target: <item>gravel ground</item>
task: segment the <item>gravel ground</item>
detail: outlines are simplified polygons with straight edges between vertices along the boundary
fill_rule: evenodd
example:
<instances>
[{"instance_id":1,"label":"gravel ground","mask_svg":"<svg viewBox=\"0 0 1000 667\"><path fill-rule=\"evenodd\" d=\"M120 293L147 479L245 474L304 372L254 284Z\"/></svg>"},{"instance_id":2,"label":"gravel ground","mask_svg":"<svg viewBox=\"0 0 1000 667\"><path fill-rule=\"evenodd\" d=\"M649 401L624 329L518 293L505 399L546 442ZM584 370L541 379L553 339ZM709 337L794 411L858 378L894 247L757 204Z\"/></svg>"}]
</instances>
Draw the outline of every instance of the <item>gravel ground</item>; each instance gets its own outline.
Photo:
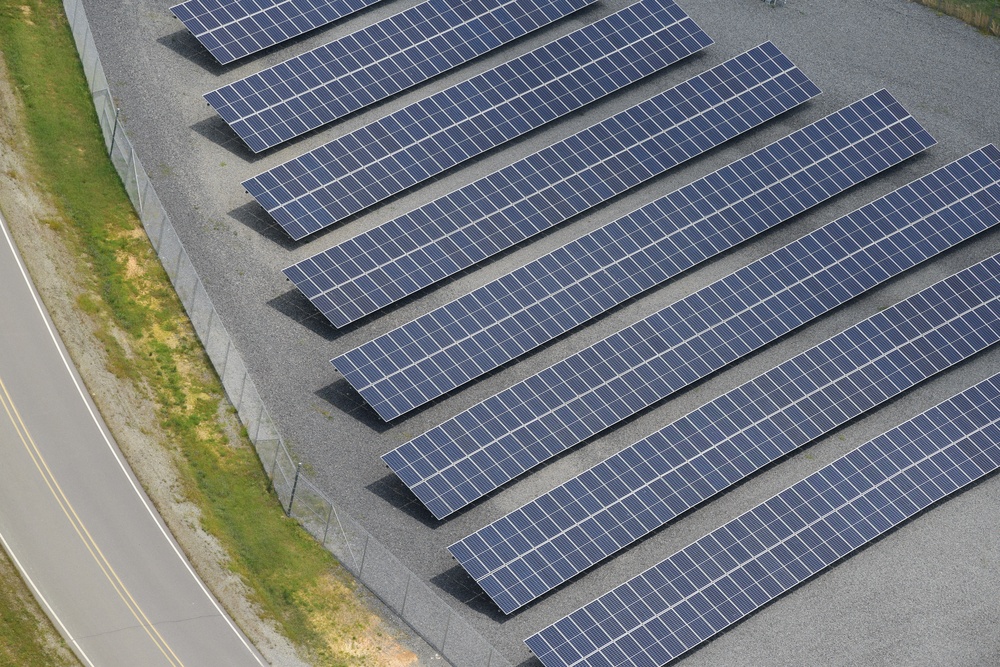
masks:
<instances>
[{"instance_id":1,"label":"gravel ground","mask_svg":"<svg viewBox=\"0 0 1000 667\"><path fill-rule=\"evenodd\" d=\"M201 94L415 4L412 0L390 0L325 30L227 68L218 67L170 15L167 0L85 2L109 81L136 149L283 434L319 484L460 612L514 664L536 665L522 639L870 438L998 370L1000 349L986 353L925 384L741 485L510 617L503 617L451 560L446 546L704 402L877 311L1000 249L1000 232L988 233L872 292L537 470L444 522L434 522L377 457L476 402L835 218L989 142L1000 142L1000 41L922 6L899 0L792 0L776 10L757 0L682 0L682 6L717 43L692 58L301 243L291 243L242 189L239 182L361 125L630 4L607 0L413 90L261 156L252 156L205 104ZM885 86L939 141L938 147L602 317L545 347L390 425L383 424L327 362L330 358L375 337L665 193ZM279 272L283 267L401 214L663 90L770 38L825 92L816 100L538 238L344 330L333 330ZM682 659L682 665L1000 665L1000 477L992 477L928 512Z\"/></svg>"}]
</instances>

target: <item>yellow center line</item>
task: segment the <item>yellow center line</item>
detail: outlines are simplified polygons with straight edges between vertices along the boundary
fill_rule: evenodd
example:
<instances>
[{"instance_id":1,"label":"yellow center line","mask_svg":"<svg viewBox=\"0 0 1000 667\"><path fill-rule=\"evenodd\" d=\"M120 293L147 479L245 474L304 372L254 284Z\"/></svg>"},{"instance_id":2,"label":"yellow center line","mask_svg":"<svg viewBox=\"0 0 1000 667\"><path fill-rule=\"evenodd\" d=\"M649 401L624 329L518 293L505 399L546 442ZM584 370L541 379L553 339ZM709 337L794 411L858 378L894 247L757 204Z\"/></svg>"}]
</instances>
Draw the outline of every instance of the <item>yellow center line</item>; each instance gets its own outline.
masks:
<instances>
[{"instance_id":1,"label":"yellow center line","mask_svg":"<svg viewBox=\"0 0 1000 667\"><path fill-rule=\"evenodd\" d=\"M129 610L172 667L183 667L183 663L166 642L135 600L99 547L76 512L51 471L18 411L1 377L0 380L0 402L19 436L25 448L56 501L91 555Z\"/></svg>"}]
</instances>

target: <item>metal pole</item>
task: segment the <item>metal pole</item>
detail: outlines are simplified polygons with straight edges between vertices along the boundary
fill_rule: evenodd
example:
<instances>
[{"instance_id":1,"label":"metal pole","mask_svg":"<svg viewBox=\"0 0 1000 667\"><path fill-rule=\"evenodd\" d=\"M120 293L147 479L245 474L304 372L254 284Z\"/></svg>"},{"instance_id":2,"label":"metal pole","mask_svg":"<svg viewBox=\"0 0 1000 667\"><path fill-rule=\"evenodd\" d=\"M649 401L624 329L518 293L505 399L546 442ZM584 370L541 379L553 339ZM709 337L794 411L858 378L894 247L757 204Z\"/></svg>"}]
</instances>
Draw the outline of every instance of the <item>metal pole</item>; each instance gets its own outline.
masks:
<instances>
[{"instance_id":1,"label":"metal pole","mask_svg":"<svg viewBox=\"0 0 1000 667\"><path fill-rule=\"evenodd\" d=\"M321 543L326 548L326 542L333 515L333 506L332 502L329 502L330 508L328 512L328 515L324 529L323 538ZM324 500L326 500L325 496L322 496Z\"/></svg>"},{"instance_id":2,"label":"metal pole","mask_svg":"<svg viewBox=\"0 0 1000 667\"><path fill-rule=\"evenodd\" d=\"M111 158L113 164L113 150L114 148L119 118L120 109L114 106L114 119L112 135L109 151L109 155Z\"/></svg>"},{"instance_id":3,"label":"metal pole","mask_svg":"<svg viewBox=\"0 0 1000 667\"><path fill-rule=\"evenodd\" d=\"M132 159L132 170L135 181L137 202L138 202L138 209L140 220L143 213L143 207L142 192L139 187L138 168L138 160L133 149L130 144L130 156ZM192 306L192 313L193 311L193 304Z\"/></svg>"},{"instance_id":4,"label":"metal pole","mask_svg":"<svg viewBox=\"0 0 1000 667\"><path fill-rule=\"evenodd\" d=\"M296 472L291 493L288 509L286 513L289 516L291 516L292 508L296 491L298 481L299 481L300 472L302 464L299 462L296 468Z\"/></svg>"},{"instance_id":5,"label":"metal pole","mask_svg":"<svg viewBox=\"0 0 1000 667\"><path fill-rule=\"evenodd\" d=\"M276 471L277 465L277 460L282 448L280 438L276 445L275 453L271 468L271 473L270 473L272 488L276 488L274 485L274 479ZM227 358L228 360L229 351L232 347L231 341L230 344L227 348Z\"/></svg>"},{"instance_id":6,"label":"metal pole","mask_svg":"<svg viewBox=\"0 0 1000 667\"><path fill-rule=\"evenodd\" d=\"M406 603L410 586L410 583L413 577L412 571L407 575L407 583L404 592L404 596L402 602L400 606L399 611L400 616L405 616Z\"/></svg>"},{"instance_id":7,"label":"metal pole","mask_svg":"<svg viewBox=\"0 0 1000 667\"><path fill-rule=\"evenodd\" d=\"M454 613L449 607L448 612L448 616L445 630L440 649L441 654L447 659L445 651L448 636L450 629L451 621Z\"/></svg>"}]
</instances>

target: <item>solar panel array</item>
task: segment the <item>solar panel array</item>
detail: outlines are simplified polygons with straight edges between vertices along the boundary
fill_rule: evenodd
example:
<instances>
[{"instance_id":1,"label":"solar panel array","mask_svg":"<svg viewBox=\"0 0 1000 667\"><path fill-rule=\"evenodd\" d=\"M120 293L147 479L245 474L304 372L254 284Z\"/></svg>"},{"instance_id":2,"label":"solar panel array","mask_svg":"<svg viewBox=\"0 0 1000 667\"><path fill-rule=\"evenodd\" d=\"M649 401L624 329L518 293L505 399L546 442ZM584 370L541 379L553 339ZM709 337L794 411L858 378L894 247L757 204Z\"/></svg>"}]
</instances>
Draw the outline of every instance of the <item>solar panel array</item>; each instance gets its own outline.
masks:
<instances>
[{"instance_id":1,"label":"solar panel array","mask_svg":"<svg viewBox=\"0 0 1000 667\"><path fill-rule=\"evenodd\" d=\"M527 470L850 299L882 281L998 222L1000 151L990 145L857 210L721 280L480 403L383 456L388 465L436 517L441 518L479 498Z\"/></svg>"},{"instance_id":2,"label":"solar panel array","mask_svg":"<svg viewBox=\"0 0 1000 667\"><path fill-rule=\"evenodd\" d=\"M332 22L374 4L380 0L189 0L170 8L172 12L220 64L226 64Z\"/></svg>"},{"instance_id":3,"label":"solar panel array","mask_svg":"<svg viewBox=\"0 0 1000 667\"><path fill-rule=\"evenodd\" d=\"M386 421L429 401L513 359L605 311L770 228L932 145L934 141L889 93L882 90L540 258L531 263L405 325L341 355L332 362Z\"/></svg>"},{"instance_id":4,"label":"solar panel array","mask_svg":"<svg viewBox=\"0 0 1000 667\"><path fill-rule=\"evenodd\" d=\"M597 0L430 0L296 57L206 94L206 100L255 153L263 151L424 81L576 11Z\"/></svg>"},{"instance_id":5,"label":"solar panel array","mask_svg":"<svg viewBox=\"0 0 1000 667\"><path fill-rule=\"evenodd\" d=\"M992 144L832 223L469 409L381 457L437 518L444 518L542 462L915 265L1000 222L1000 152ZM771 463L923 381L1000 341L1000 254L902 301L738 387L448 548L504 612L511 613ZM934 139L884 89L332 361L385 421L393 419L509 362L569 330L931 146ZM1000 468L1000 374L873 440L526 640L545 667L649 667L670 662L940 500ZM334 326L344 326L575 216L810 99L820 91L770 42L425 206L284 270ZM713 42L672 0L640 0L626 9L471 79L446 89L242 183L293 239L303 238L695 53ZM204 96L253 152L261 152L418 84L597 1L593 0L428 0L382 21ZM371 5L379 0L188 0L171 10L220 63L229 63Z\"/></svg>"},{"instance_id":6,"label":"solar panel array","mask_svg":"<svg viewBox=\"0 0 1000 667\"><path fill-rule=\"evenodd\" d=\"M538 127L659 70L707 46L712 40L671 0L641 0L627 8L473 78L432 95L244 182L246 189L292 238L300 239L468 159Z\"/></svg>"},{"instance_id":7,"label":"solar panel array","mask_svg":"<svg viewBox=\"0 0 1000 667\"><path fill-rule=\"evenodd\" d=\"M995 340L983 334L966 345L949 339L942 331L959 330L954 322L944 327L937 319L932 330L921 325L905 332L905 343L884 328L901 328L917 311L911 303L850 330L709 403L450 547L451 552L506 614L522 606L779 458L840 426L929 376L980 351ZM914 297L910 302L921 303L928 297ZM891 343L889 350L878 341Z\"/></svg>"},{"instance_id":8,"label":"solar panel array","mask_svg":"<svg viewBox=\"0 0 1000 667\"><path fill-rule=\"evenodd\" d=\"M336 327L344 325L453 274L557 224L770 119L820 92L772 43L765 43L696 77L414 211L292 266L284 272Z\"/></svg>"},{"instance_id":9,"label":"solar panel array","mask_svg":"<svg viewBox=\"0 0 1000 667\"><path fill-rule=\"evenodd\" d=\"M1000 376L993 376L856 449L526 640L545 667L589 666L652 667L666 664L937 502L1000 468Z\"/></svg>"}]
</instances>

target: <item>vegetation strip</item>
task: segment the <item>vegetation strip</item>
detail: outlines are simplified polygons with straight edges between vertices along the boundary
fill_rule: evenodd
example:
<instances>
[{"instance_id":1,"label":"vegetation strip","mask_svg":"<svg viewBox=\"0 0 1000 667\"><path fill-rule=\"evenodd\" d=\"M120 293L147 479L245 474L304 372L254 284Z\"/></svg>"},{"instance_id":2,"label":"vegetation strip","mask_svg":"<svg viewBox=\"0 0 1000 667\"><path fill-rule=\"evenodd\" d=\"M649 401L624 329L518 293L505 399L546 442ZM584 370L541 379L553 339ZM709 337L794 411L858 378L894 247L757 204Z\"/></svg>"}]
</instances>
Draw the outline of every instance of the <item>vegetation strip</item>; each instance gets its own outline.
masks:
<instances>
[{"instance_id":1,"label":"vegetation strip","mask_svg":"<svg viewBox=\"0 0 1000 667\"><path fill-rule=\"evenodd\" d=\"M960 19L985 33L1000 36L1000 0L915 0L919 3L943 13Z\"/></svg>"},{"instance_id":2,"label":"vegetation strip","mask_svg":"<svg viewBox=\"0 0 1000 667\"><path fill-rule=\"evenodd\" d=\"M115 397L94 395L115 435L135 426L128 421L151 406L151 424L142 424L145 446L165 448L176 467L175 499L147 488L174 532L184 519L173 506L190 502L197 508L197 524L223 548L225 567L240 578L261 615L274 623L310 662L326 665L394 665L410 663L413 654L400 647L370 606L358 596L363 593L336 560L281 510L248 438L239 428L218 381L108 159L84 77L60 3L49 0L0 0L0 39L10 75L25 112L22 121L30 143L29 176L51 202L57 214L45 220L12 225L17 239L52 236L73 259L58 278L69 281L77 308L85 314L92 339L68 344L75 356L88 345L103 347L105 365L125 390ZM138 396L140 405L119 409L112 404L124 395ZM45 298L52 310L58 307L52 298ZM141 479L143 466L132 460Z\"/></svg>"},{"instance_id":3,"label":"vegetation strip","mask_svg":"<svg viewBox=\"0 0 1000 667\"><path fill-rule=\"evenodd\" d=\"M0 548L0 664L24 667L67 667L80 664L38 606L4 551Z\"/></svg>"}]
</instances>

